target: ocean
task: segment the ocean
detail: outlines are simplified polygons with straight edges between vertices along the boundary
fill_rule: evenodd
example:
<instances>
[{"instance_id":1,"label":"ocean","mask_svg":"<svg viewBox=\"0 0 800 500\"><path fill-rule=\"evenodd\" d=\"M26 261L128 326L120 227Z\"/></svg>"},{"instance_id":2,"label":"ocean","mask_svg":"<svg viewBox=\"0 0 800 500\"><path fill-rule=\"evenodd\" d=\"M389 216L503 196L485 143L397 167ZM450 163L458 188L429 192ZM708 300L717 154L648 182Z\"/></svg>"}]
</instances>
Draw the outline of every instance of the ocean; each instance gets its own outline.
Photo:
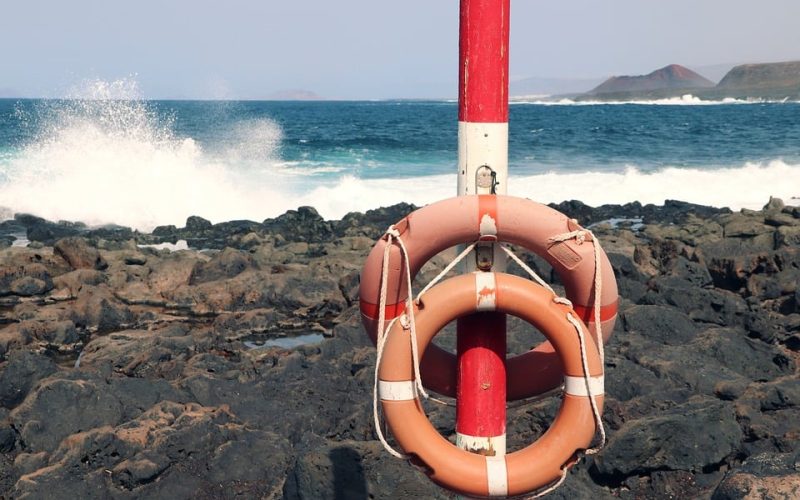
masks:
<instances>
[{"instance_id":1,"label":"ocean","mask_svg":"<svg viewBox=\"0 0 800 500\"><path fill-rule=\"evenodd\" d=\"M325 218L336 219L351 211L363 211L404 201L420 205L455 195L457 150L457 103L453 101L348 101L337 102L219 101L154 101L108 94L108 85L101 82L93 92L68 100L0 99L0 220L25 211L52 220L82 221L94 225L114 223L145 230L164 224L182 225L188 215L199 215L215 223L235 219L263 220L304 205L314 206ZM509 193L547 203L576 199L591 205L634 202L662 204L666 198L735 209L762 207L772 195L800 205L800 103L726 100L709 104L687 96L679 99L618 104L528 101L510 104L510 142Z\"/></svg>"}]
</instances>

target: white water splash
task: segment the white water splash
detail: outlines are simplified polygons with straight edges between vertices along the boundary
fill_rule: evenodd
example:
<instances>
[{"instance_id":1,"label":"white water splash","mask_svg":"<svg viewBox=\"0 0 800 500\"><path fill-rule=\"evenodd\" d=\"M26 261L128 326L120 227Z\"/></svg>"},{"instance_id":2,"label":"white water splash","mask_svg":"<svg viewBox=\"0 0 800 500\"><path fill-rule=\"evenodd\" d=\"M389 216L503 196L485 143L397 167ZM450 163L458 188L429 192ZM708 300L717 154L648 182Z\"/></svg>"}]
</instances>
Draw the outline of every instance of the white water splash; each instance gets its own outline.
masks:
<instances>
[{"instance_id":1,"label":"white water splash","mask_svg":"<svg viewBox=\"0 0 800 500\"><path fill-rule=\"evenodd\" d=\"M77 220L93 225L116 223L147 231L160 224L181 224L191 215L201 215L217 222L240 218L262 219L279 213L291 204L291 196L281 190L275 176L278 163L273 159L281 140L280 126L268 120L255 120L238 123L226 136L228 147L222 154L206 152L194 139L174 136L172 120L158 116L146 101L138 100L138 90L132 81L89 82L79 98L48 103L45 109L40 110L42 124L36 138L0 167L6 180L0 187L0 204L17 212L28 212L53 220Z\"/></svg>"},{"instance_id":2,"label":"white water splash","mask_svg":"<svg viewBox=\"0 0 800 500\"><path fill-rule=\"evenodd\" d=\"M517 176L512 173L509 182L509 194L528 198L544 203L578 200L592 206L607 204L622 204L635 201L660 205L669 199L719 207L758 209L764 206L771 196L781 198L788 204L800 205L800 166L776 160L765 164L748 163L743 166L713 169L667 168L652 172L643 172L634 167L629 167L623 172L589 172L571 173L551 172L542 174ZM456 174L412 179L392 179L364 180L345 176L336 185L317 188L299 199L299 203L315 206L322 215L329 218L339 218L351 211L364 211L401 202L409 202L420 206L455 195Z\"/></svg>"}]
</instances>

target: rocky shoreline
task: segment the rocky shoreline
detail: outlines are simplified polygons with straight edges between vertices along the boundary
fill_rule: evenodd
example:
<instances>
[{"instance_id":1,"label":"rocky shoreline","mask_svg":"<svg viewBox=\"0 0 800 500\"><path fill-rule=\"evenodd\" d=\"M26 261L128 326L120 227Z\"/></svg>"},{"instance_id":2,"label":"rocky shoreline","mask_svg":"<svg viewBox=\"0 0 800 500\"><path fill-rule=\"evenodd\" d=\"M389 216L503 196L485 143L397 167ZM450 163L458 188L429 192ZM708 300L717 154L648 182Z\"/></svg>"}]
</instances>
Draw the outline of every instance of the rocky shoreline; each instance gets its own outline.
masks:
<instances>
[{"instance_id":1,"label":"rocky shoreline","mask_svg":"<svg viewBox=\"0 0 800 500\"><path fill-rule=\"evenodd\" d=\"M216 224L191 216L183 228L164 226L147 235L121 227L90 228L78 223L55 223L24 214L0 223L0 498L453 498L407 464L384 453L372 429L371 402L374 350L361 328L357 306L359 266L384 229L414 208L400 204L327 222L308 206L262 222L238 221ZM762 210L737 212L676 202L658 206L634 204L593 208L574 201L555 205L598 234L614 266L620 290L620 318L608 349L605 420L610 442L597 457L583 459L552 498L799 498L800 485L800 210L773 198ZM548 427L558 398L509 409L509 448L524 446ZM452 407L430 406L429 417L445 436L454 434ZM509 346L520 353L535 342L523 324L511 322ZM288 350L265 341L308 334L312 342ZM418 281L426 282L450 255L444 254L423 270ZM546 276L551 273L541 259L521 251L526 261ZM151 246L183 240L191 250L170 251Z\"/></svg>"}]
</instances>

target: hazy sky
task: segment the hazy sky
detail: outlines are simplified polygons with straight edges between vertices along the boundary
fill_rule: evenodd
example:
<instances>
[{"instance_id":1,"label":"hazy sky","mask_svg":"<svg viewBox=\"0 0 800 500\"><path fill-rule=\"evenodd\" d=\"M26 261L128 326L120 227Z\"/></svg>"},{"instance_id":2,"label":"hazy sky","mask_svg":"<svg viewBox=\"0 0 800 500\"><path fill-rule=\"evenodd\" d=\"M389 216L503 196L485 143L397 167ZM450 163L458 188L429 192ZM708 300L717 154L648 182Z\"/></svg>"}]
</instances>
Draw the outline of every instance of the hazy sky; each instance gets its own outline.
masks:
<instances>
[{"instance_id":1,"label":"hazy sky","mask_svg":"<svg viewBox=\"0 0 800 500\"><path fill-rule=\"evenodd\" d=\"M134 75L145 98L260 98L285 89L307 89L329 98L444 97L456 95L458 0L141 0L2 0L0 42L4 50L0 66L0 95L62 95L82 80L96 78L112 80ZM672 62L695 68L715 64L800 59L800 0L512 0L511 77L592 77L645 73Z\"/></svg>"}]
</instances>

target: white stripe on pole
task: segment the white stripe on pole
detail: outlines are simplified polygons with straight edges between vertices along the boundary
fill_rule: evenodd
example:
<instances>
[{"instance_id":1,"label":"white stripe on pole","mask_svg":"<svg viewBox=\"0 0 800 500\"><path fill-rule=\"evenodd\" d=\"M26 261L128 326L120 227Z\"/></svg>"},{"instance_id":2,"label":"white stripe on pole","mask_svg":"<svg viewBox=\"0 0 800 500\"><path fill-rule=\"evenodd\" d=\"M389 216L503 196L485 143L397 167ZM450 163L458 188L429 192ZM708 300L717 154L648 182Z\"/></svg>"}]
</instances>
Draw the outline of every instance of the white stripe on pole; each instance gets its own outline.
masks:
<instances>
[{"instance_id":1,"label":"white stripe on pole","mask_svg":"<svg viewBox=\"0 0 800 500\"><path fill-rule=\"evenodd\" d=\"M508 123L476 123L460 121L458 125L459 140L458 165L458 195L491 194L489 189L478 190L476 183L476 172L482 166L487 164L496 174L497 185L496 194L507 194L508 162Z\"/></svg>"}]
</instances>

